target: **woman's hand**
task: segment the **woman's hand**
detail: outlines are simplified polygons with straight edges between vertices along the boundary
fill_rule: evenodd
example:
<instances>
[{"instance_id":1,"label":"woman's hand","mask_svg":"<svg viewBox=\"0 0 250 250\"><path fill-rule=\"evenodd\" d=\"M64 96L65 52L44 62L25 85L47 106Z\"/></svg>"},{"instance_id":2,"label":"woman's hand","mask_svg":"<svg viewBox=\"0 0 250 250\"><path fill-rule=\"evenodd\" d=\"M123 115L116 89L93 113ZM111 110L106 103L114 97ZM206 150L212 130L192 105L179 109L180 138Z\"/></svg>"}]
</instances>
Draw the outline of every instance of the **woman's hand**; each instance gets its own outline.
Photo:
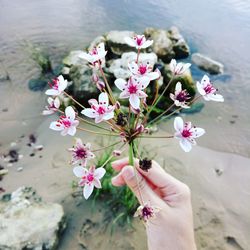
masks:
<instances>
[{"instance_id":1,"label":"woman's hand","mask_svg":"<svg viewBox=\"0 0 250 250\"><path fill-rule=\"evenodd\" d=\"M148 248L151 250L195 250L196 248L194 237L192 211L190 190L188 186L166 173L160 165L156 162L152 160L152 167L146 172L139 168L139 161L135 159L135 167L129 166L128 163L128 157L112 163L113 168L120 173L112 179L112 184L115 186L127 185L134 193L137 197L141 205L149 204L160 209L155 215L155 217L148 220L146 224L146 229L148 240Z\"/></svg>"}]
</instances>

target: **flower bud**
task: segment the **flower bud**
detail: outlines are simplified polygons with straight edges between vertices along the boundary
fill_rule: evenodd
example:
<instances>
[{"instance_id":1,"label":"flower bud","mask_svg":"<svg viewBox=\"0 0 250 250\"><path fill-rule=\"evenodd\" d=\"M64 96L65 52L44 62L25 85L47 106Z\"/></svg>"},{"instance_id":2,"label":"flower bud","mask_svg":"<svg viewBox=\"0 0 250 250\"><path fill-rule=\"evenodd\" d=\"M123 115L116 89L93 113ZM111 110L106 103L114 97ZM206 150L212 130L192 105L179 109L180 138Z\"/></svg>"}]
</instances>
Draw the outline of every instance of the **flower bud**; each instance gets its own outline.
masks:
<instances>
[{"instance_id":1,"label":"flower bud","mask_svg":"<svg viewBox=\"0 0 250 250\"><path fill-rule=\"evenodd\" d=\"M140 112L140 108L136 109L131 106L131 111L135 114L139 114Z\"/></svg>"},{"instance_id":2,"label":"flower bud","mask_svg":"<svg viewBox=\"0 0 250 250\"><path fill-rule=\"evenodd\" d=\"M99 81L99 78L97 74L93 73L92 76L92 81L96 83Z\"/></svg>"},{"instance_id":3,"label":"flower bud","mask_svg":"<svg viewBox=\"0 0 250 250\"><path fill-rule=\"evenodd\" d=\"M103 81L99 80L96 82L97 89L98 88L101 92L105 87L105 83Z\"/></svg>"},{"instance_id":4,"label":"flower bud","mask_svg":"<svg viewBox=\"0 0 250 250\"><path fill-rule=\"evenodd\" d=\"M120 150L115 150L112 152L113 156L120 156L122 153L122 151Z\"/></svg>"},{"instance_id":5,"label":"flower bud","mask_svg":"<svg viewBox=\"0 0 250 250\"><path fill-rule=\"evenodd\" d=\"M120 109L121 106L119 102L117 101L116 100L115 107L116 109Z\"/></svg>"},{"instance_id":6,"label":"flower bud","mask_svg":"<svg viewBox=\"0 0 250 250\"><path fill-rule=\"evenodd\" d=\"M144 126L142 124L138 124L136 128L136 131L140 132L138 133L143 133L144 131Z\"/></svg>"}]
</instances>

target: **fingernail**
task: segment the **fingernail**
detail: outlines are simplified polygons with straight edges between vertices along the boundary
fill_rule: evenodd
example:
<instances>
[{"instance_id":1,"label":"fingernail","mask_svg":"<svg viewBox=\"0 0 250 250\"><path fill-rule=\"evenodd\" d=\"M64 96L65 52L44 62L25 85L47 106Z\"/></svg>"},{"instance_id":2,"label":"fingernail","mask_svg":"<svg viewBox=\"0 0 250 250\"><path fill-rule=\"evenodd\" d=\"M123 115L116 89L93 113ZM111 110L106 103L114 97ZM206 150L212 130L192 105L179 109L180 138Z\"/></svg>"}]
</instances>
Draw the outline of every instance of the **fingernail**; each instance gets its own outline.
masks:
<instances>
[{"instance_id":1,"label":"fingernail","mask_svg":"<svg viewBox=\"0 0 250 250\"><path fill-rule=\"evenodd\" d=\"M127 166L122 169L122 174L124 178L128 180L133 178L135 175L134 170L132 166Z\"/></svg>"}]
</instances>

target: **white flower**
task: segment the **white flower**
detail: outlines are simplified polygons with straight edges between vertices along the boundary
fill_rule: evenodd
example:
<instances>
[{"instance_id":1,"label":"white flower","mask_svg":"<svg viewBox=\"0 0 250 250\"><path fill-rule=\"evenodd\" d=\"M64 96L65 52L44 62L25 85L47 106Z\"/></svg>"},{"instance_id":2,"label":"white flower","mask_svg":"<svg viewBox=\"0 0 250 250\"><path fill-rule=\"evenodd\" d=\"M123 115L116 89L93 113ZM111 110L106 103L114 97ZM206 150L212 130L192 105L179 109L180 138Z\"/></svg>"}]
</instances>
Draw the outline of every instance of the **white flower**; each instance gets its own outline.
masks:
<instances>
[{"instance_id":1,"label":"white flower","mask_svg":"<svg viewBox=\"0 0 250 250\"><path fill-rule=\"evenodd\" d=\"M133 61L134 62L128 63L128 67L131 73L136 76L139 77L140 77L144 76L149 78L150 80L151 81L159 78L160 76L160 72L161 71L157 70L154 72L152 72L153 67L147 63L140 63L139 65Z\"/></svg>"},{"instance_id":2,"label":"white flower","mask_svg":"<svg viewBox=\"0 0 250 250\"><path fill-rule=\"evenodd\" d=\"M175 94L170 93L170 97L174 102L176 106L179 106L183 108L190 108L186 103L187 100L191 98L190 97L186 90L182 90L182 86L180 82L177 82L176 85L175 90Z\"/></svg>"},{"instance_id":3,"label":"white flower","mask_svg":"<svg viewBox=\"0 0 250 250\"><path fill-rule=\"evenodd\" d=\"M78 163L82 165L82 166L86 166L87 162L87 160L94 158L95 156L91 151L90 149L91 145L90 143L84 144L83 144L81 139L80 138L76 138L76 142L74 147L68 149L71 153L72 151L72 159L71 163L73 164L77 164Z\"/></svg>"},{"instance_id":4,"label":"white flower","mask_svg":"<svg viewBox=\"0 0 250 250\"><path fill-rule=\"evenodd\" d=\"M70 106L65 109L65 115L61 116L60 117L58 121L51 122L50 127L50 129L57 131L61 131L61 135L65 136L65 135L69 134L68 135L74 136L76 132L76 128L79 124L79 120L75 120L75 113L74 109Z\"/></svg>"},{"instance_id":5,"label":"white flower","mask_svg":"<svg viewBox=\"0 0 250 250\"><path fill-rule=\"evenodd\" d=\"M58 97L57 97L54 99L50 97L48 97L47 101L49 105L45 107L45 110L41 113L44 115L49 115L54 113L57 112L60 106L60 101Z\"/></svg>"},{"instance_id":6,"label":"white flower","mask_svg":"<svg viewBox=\"0 0 250 250\"><path fill-rule=\"evenodd\" d=\"M88 101L91 106L91 108L87 108L81 111L82 114L90 118L95 118L95 122L98 123L99 123L104 120L108 120L113 118L114 116L114 111L115 107L111 105L109 105L109 101L108 96L106 93L101 93L98 98L99 104L96 99L91 99Z\"/></svg>"},{"instance_id":7,"label":"white flower","mask_svg":"<svg viewBox=\"0 0 250 250\"><path fill-rule=\"evenodd\" d=\"M130 77L128 81L124 81L126 80L120 78L116 80L115 81L115 85L122 91L120 95L120 98L124 99L125 98L129 98L129 101L131 105L134 109L139 109L140 107L140 98L146 98L147 96L147 94L143 91L148 85L150 81L151 80L147 77L142 77L138 78L133 76L131 77Z\"/></svg>"},{"instance_id":8,"label":"white flower","mask_svg":"<svg viewBox=\"0 0 250 250\"><path fill-rule=\"evenodd\" d=\"M107 51L105 51L105 48L104 43L100 43L98 46L93 48L89 53L83 52L78 56L83 59L88 61L90 63L94 65L99 61L103 61L101 60L104 59L107 53Z\"/></svg>"},{"instance_id":9,"label":"white flower","mask_svg":"<svg viewBox=\"0 0 250 250\"><path fill-rule=\"evenodd\" d=\"M201 128L193 127L192 126L191 122L186 122L184 123L181 117L176 117L174 121L174 127L176 131L175 136L175 138L179 139L181 148L186 152L188 152L192 149L192 145L196 145L196 142L194 138L196 138L202 136L205 132L205 130Z\"/></svg>"},{"instance_id":10,"label":"white flower","mask_svg":"<svg viewBox=\"0 0 250 250\"><path fill-rule=\"evenodd\" d=\"M98 167L100 168L95 169L95 166L90 167L89 170L80 166L76 166L78 167L74 167L73 172L77 178L78 177L82 179L79 182L79 186L84 187L83 190L83 195L85 199L88 199L92 193L94 188L94 187L99 188L101 188L101 184L100 179L105 175L106 171L103 167Z\"/></svg>"},{"instance_id":11,"label":"white flower","mask_svg":"<svg viewBox=\"0 0 250 250\"><path fill-rule=\"evenodd\" d=\"M66 88L68 84L67 80L64 79L62 75L60 75L60 76L52 80L52 83L49 83L49 84L51 88L52 89L48 89L45 93L46 95L50 95L55 96L61 95Z\"/></svg>"},{"instance_id":12,"label":"white flower","mask_svg":"<svg viewBox=\"0 0 250 250\"><path fill-rule=\"evenodd\" d=\"M198 91L203 97L206 101L210 101L224 102L224 99L222 95L216 93L217 89L215 89L210 80L208 76L206 75L204 75L201 81L202 82L197 82L197 87Z\"/></svg>"},{"instance_id":13,"label":"white flower","mask_svg":"<svg viewBox=\"0 0 250 250\"><path fill-rule=\"evenodd\" d=\"M153 40L146 40L145 36L143 35L137 35L132 38L130 37L125 37L124 39L127 44L132 47L136 47L136 49L144 49L152 45L153 44Z\"/></svg>"},{"instance_id":14,"label":"white flower","mask_svg":"<svg viewBox=\"0 0 250 250\"><path fill-rule=\"evenodd\" d=\"M169 66L170 68L170 69L174 75L181 75L185 73L185 71L192 65L189 63L177 63L175 59L172 59Z\"/></svg>"}]
</instances>

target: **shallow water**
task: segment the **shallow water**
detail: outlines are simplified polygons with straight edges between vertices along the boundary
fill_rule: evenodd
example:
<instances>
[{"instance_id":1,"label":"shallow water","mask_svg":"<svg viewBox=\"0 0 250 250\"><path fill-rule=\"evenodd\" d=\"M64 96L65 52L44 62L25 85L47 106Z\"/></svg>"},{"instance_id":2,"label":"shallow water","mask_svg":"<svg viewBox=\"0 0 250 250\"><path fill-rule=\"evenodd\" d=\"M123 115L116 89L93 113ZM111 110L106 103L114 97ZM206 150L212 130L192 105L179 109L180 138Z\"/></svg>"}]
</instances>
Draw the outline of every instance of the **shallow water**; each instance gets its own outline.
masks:
<instances>
[{"instance_id":1,"label":"shallow water","mask_svg":"<svg viewBox=\"0 0 250 250\"><path fill-rule=\"evenodd\" d=\"M249 71L250 61L249 45L250 41L250 0L225 0L219 1L211 0L207 1L193 0L182 1L178 0L137 1L127 0L119 1L103 0L46 0L40 1L36 0L0 0L0 67L9 73L11 81L0 82L0 115L2 123L1 130L1 137L3 142L13 140L17 130L13 131L17 126L23 126L21 130L24 133L35 128L43 118L31 119L38 116L45 98L43 94L28 92L27 83L30 78L35 77L39 74L39 70L30 57L30 52L26 49L29 42L47 50L51 56L54 65L56 65L69 50L83 48L96 36L110 30L115 29L121 30L126 29L142 32L145 27L152 26L166 29L172 25L178 26L192 48L192 52L197 51L208 55L217 60L221 61L225 66L225 72L223 76L213 77L225 98L225 103L221 104L209 103L201 114L191 117L196 123L207 130L207 136L200 140L202 145L225 151L239 153L250 157L250 114L248 104L250 100L250 75ZM197 77L201 74L192 67ZM8 108L8 112L1 112L4 108Z\"/></svg>"}]
</instances>

